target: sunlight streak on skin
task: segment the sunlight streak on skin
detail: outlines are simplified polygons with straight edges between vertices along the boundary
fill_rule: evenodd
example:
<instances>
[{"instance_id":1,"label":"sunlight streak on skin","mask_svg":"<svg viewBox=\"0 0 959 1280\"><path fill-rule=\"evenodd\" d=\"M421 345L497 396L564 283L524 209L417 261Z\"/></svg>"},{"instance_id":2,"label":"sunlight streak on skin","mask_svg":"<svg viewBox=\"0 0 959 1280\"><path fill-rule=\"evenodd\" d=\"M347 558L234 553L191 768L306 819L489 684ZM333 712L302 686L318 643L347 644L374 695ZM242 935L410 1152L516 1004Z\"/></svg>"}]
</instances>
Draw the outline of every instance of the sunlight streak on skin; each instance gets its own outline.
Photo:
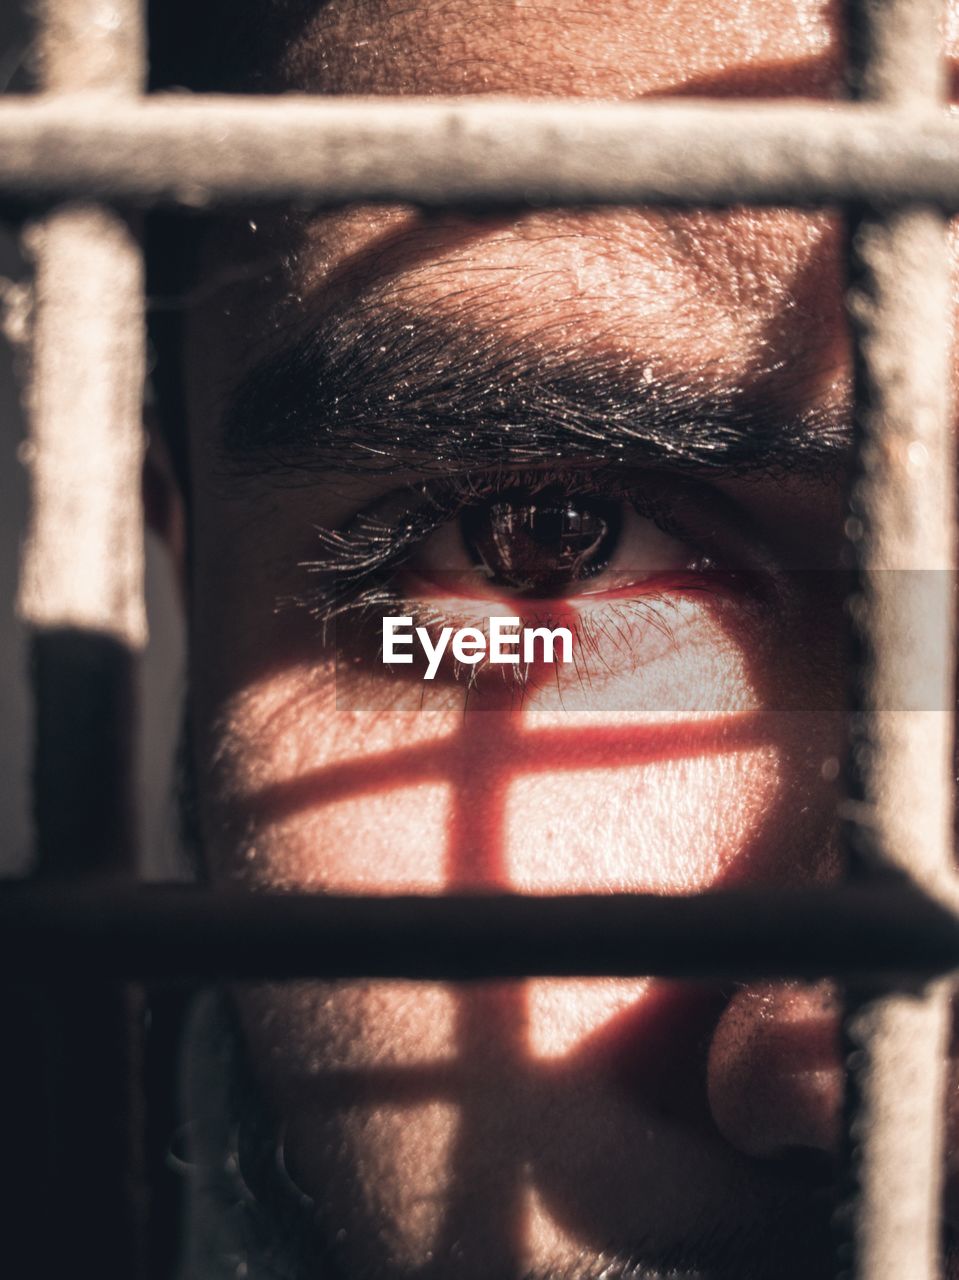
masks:
<instances>
[{"instance_id":1,"label":"sunlight streak on skin","mask_svg":"<svg viewBox=\"0 0 959 1280\"><path fill-rule=\"evenodd\" d=\"M582 1261L582 1245L561 1227L545 1205L534 1183L524 1186L525 1245L530 1265L534 1265L537 1258L548 1257L563 1261L560 1265L568 1266Z\"/></svg>"},{"instance_id":2,"label":"sunlight streak on skin","mask_svg":"<svg viewBox=\"0 0 959 1280\"><path fill-rule=\"evenodd\" d=\"M386 788L380 793L313 805L307 812L264 828L261 837L269 843L272 871L266 872L271 888L313 890L350 894L414 893L437 894L446 889L446 834L450 826L453 800L449 783L422 783ZM338 858L338 850L350 849L349 857ZM282 879L276 878L275 869L282 864Z\"/></svg>"},{"instance_id":3,"label":"sunlight streak on skin","mask_svg":"<svg viewBox=\"0 0 959 1280\"><path fill-rule=\"evenodd\" d=\"M600 980L583 979L535 981L528 984L528 1042L531 1055L538 1059L559 1059L569 1053L577 1043L597 1027L631 1007L642 998L649 986L648 980L607 978Z\"/></svg>"},{"instance_id":4,"label":"sunlight streak on skin","mask_svg":"<svg viewBox=\"0 0 959 1280\"><path fill-rule=\"evenodd\" d=\"M506 806L507 860L510 887L522 892L639 892L690 893L705 890L726 873L735 874L736 859L758 829L779 788L777 751L770 748L631 767L625 766L560 775L520 778L510 783ZM677 821L683 796L696 795L696 809ZM732 812L723 803L731 792L741 798Z\"/></svg>"},{"instance_id":5,"label":"sunlight streak on skin","mask_svg":"<svg viewBox=\"0 0 959 1280\"><path fill-rule=\"evenodd\" d=\"M557 667L550 677L537 681L536 697L528 698L523 708L524 721L529 727L545 724L557 716L572 729L578 724L618 726L681 722L717 717L731 718L757 710L761 704L742 647L730 634L723 615L746 615L733 603L669 594L659 609L659 626L643 620L636 622L625 611L613 634L596 637L592 646L581 643L570 666ZM567 608L571 619L582 610Z\"/></svg>"}]
</instances>

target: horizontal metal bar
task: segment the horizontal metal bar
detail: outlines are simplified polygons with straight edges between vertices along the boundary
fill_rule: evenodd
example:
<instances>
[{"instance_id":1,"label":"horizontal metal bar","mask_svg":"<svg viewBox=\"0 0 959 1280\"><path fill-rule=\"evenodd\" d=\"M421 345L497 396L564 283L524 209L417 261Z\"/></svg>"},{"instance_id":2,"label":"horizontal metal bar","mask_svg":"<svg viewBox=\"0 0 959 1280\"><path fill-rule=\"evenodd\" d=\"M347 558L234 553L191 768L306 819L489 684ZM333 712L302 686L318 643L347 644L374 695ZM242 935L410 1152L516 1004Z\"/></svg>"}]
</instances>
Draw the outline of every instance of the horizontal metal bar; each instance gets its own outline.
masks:
<instances>
[{"instance_id":1,"label":"horizontal metal bar","mask_svg":"<svg viewBox=\"0 0 959 1280\"><path fill-rule=\"evenodd\" d=\"M0 886L0 974L22 980L62 978L65 967L72 977L236 979L305 977L454 978L599 975L603 974L746 979L753 976L814 978L834 974L892 984L911 983L959 968L959 917L911 888L872 885L791 890L735 889L688 897L648 895L586 895L546 897L507 895L357 897L208 890L187 886L133 886L15 882Z\"/></svg>"},{"instance_id":2,"label":"horizontal metal bar","mask_svg":"<svg viewBox=\"0 0 959 1280\"><path fill-rule=\"evenodd\" d=\"M769 205L814 205L834 201L926 201L959 210L959 121L942 110L904 110L849 104L706 103L702 101L622 103L462 99L161 96L128 103L78 94L73 101L27 97L0 102L0 193L11 199L44 201L79 196L146 204L165 203L195 206L293 200L328 205L357 200L406 201L431 205L457 203Z\"/></svg>"}]
</instances>

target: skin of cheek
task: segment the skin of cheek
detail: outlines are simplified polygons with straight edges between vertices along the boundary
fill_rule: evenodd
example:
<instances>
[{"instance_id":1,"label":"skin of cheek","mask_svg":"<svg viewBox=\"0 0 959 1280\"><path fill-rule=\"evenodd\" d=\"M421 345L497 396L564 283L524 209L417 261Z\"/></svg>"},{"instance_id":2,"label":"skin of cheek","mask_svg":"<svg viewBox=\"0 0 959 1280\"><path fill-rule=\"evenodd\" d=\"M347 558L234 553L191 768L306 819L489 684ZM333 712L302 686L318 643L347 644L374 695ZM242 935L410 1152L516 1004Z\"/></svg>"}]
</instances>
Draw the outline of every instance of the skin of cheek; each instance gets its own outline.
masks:
<instances>
[{"instance_id":1,"label":"skin of cheek","mask_svg":"<svg viewBox=\"0 0 959 1280\"><path fill-rule=\"evenodd\" d=\"M616 627L571 667L551 666L517 700L500 681L470 700L448 666L431 686L409 673L400 681L375 660L357 669L351 644L337 661L311 635L314 625L305 614L268 610L252 575L217 591L218 610L197 637L198 660L210 674L193 693L198 761L208 762L203 792L211 809L206 841L218 873L266 887L320 887L348 893L513 888L526 892L627 891L693 892L732 875L747 856L754 879L760 863L751 851L785 787L805 788L805 812L828 809L831 795L815 772L835 748L822 687L829 633L792 632L809 646L783 656L778 623L754 614L754 607L710 595L675 601L666 615L669 625L616 619ZM795 861L777 850L765 872L780 880ZM260 590L272 596L270 573L263 573ZM777 701L788 686L795 708Z\"/></svg>"},{"instance_id":2,"label":"skin of cheek","mask_svg":"<svg viewBox=\"0 0 959 1280\"><path fill-rule=\"evenodd\" d=\"M567 1267L607 1249L628 1251L638 1239L651 1251L667 1250L719 1222L757 1231L767 1193L775 1192L775 1173L763 1184L754 1183L748 1165L716 1139L663 1112L655 1070L651 1093L643 1076L650 1066L627 1049L642 1032L644 983L586 983L587 995L571 983L474 986L454 993L428 984L372 984L333 989L318 983L291 990L266 988L244 991L239 1004L247 1034L269 1065L262 1073L267 1095L283 1114L284 1165L296 1185L317 1201L323 1233L348 1274L395 1275L441 1258L444 1276L474 1277ZM546 1053L529 1046L525 1035L528 1016L552 1008L568 1021L571 1007L580 1009L580 1023Z\"/></svg>"},{"instance_id":3,"label":"skin of cheek","mask_svg":"<svg viewBox=\"0 0 959 1280\"><path fill-rule=\"evenodd\" d=\"M356 1262L357 1247L368 1241L364 1265L380 1249L400 1267L418 1266L431 1249L441 1224L443 1199L457 1123L456 1106L446 1096L455 1051L456 1003L449 989L433 983L295 983L284 987L256 986L238 992L237 1006L249 1037L267 1048L271 1066L265 1081L284 1118L284 1160L288 1173L314 1197L319 1187L329 1237L345 1260ZM384 1100L392 1095L401 1100L394 1104Z\"/></svg>"},{"instance_id":4,"label":"skin of cheek","mask_svg":"<svg viewBox=\"0 0 959 1280\"><path fill-rule=\"evenodd\" d=\"M196 692L199 758L212 762L205 787L206 846L218 875L258 887L360 892L505 887L527 892L626 889L694 890L732 873L743 858L755 878L793 876L797 869L751 849L783 788L783 763L795 744L763 745L702 755L695 713L680 717L678 759L579 771L569 767L588 757L588 738L649 731L650 714L619 710L571 714L545 690L512 712L423 711L340 709L330 662L283 660L288 643L270 631L278 626L246 576L220 595L198 639L198 659L212 675ZM650 987L642 981L539 982L457 990L437 984L304 984L242 991L238 1003L267 1093L284 1116L284 1160L299 1186L324 1199L330 1237L349 1266L419 1266L443 1245L462 1185L493 1210L506 1199L522 1207L511 1229L528 1265L561 1265L590 1242L634 1222L635 1208L622 1189L655 1169L662 1201L653 1207L665 1234L691 1232L703 1213L728 1217L752 1196L734 1160L645 1112L641 1099L615 1085L611 1046L642 1011ZM562 769L511 780L508 761L511 735L559 734L565 741ZM745 665L729 656L710 676L695 676L723 683L728 717L748 714L757 699ZM497 1232L481 1213L463 1238L466 1256L494 1267L482 1241ZM706 1192L694 1209L676 1190L693 1168ZM503 1170L515 1162L524 1170L517 1188L503 1192ZM822 842L812 825L796 831L797 841ZM574 1194L574 1180L592 1188L585 1200ZM235 563L250 563L234 541Z\"/></svg>"},{"instance_id":5,"label":"skin of cheek","mask_svg":"<svg viewBox=\"0 0 959 1280\"><path fill-rule=\"evenodd\" d=\"M728 873L758 827L779 787L779 750L766 739L772 726L751 723L743 742L736 743L736 716L718 724L698 716L675 718L630 711L565 714L562 708L462 712L462 700L449 712L340 711L334 689L310 693L315 673L295 670L275 675L230 701L201 743L204 758L214 760L203 792L212 799L208 841L220 873L269 888L308 887L344 892L441 892L451 888L513 888L526 892L627 891L696 891ZM709 726L710 749L704 753L702 725Z\"/></svg>"}]
</instances>

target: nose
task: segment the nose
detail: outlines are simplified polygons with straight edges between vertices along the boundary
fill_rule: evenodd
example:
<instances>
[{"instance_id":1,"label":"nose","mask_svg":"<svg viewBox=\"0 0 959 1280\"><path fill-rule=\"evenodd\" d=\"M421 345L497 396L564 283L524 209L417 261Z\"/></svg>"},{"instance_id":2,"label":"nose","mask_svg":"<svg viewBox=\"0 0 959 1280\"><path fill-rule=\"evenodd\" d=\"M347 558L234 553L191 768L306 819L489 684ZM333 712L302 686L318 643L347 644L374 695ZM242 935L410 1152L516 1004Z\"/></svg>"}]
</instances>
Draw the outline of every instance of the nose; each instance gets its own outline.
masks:
<instances>
[{"instance_id":1,"label":"nose","mask_svg":"<svg viewBox=\"0 0 959 1280\"><path fill-rule=\"evenodd\" d=\"M723 1011L712 1038L707 1061L707 1088L709 1105L716 1127L732 1146L752 1158L775 1158L798 1148L833 1153L838 1147L843 1087L840 1036L840 1004L833 984L821 983L813 986L788 984L752 985L738 992Z\"/></svg>"},{"instance_id":2,"label":"nose","mask_svg":"<svg viewBox=\"0 0 959 1280\"><path fill-rule=\"evenodd\" d=\"M822 983L810 986L784 984L748 986L731 999L718 1020L707 1056L707 1096L713 1122L727 1141L744 1154L759 1159L772 1159L804 1148L833 1155L839 1147L843 1083L840 1034L841 1005L834 984ZM959 1230L959 1002L954 1001L952 1038L947 1072L944 1114L945 1166L943 1205L945 1219L953 1230Z\"/></svg>"}]
</instances>

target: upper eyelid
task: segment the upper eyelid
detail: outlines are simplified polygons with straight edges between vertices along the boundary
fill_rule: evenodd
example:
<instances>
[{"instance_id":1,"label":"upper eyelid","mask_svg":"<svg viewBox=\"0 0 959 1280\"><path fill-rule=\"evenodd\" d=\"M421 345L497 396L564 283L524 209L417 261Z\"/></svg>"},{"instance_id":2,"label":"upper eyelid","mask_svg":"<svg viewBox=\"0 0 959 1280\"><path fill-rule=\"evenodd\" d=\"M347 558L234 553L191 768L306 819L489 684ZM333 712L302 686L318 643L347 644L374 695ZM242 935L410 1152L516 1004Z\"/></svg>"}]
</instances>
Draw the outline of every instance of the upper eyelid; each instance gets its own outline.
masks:
<instances>
[{"instance_id":1,"label":"upper eyelid","mask_svg":"<svg viewBox=\"0 0 959 1280\"><path fill-rule=\"evenodd\" d=\"M684 529L670 520L669 504L649 499L642 507L635 502L639 494L655 488L656 472L645 471L625 476L620 469L572 468L560 470L530 469L519 471L505 469L487 473L469 473L392 490L355 514L341 530L315 529L328 556L299 562L310 573L324 574L359 584L388 567L397 568L417 546L468 506L481 502L508 488L526 487L534 489L558 482L570 493L600 492L632 501L641 515L652 520L663 530L683 537ZM406 517L410 522L405 530L379 520L378 514L407 493L411 495Z\"/></svg>"}]
</instances>

